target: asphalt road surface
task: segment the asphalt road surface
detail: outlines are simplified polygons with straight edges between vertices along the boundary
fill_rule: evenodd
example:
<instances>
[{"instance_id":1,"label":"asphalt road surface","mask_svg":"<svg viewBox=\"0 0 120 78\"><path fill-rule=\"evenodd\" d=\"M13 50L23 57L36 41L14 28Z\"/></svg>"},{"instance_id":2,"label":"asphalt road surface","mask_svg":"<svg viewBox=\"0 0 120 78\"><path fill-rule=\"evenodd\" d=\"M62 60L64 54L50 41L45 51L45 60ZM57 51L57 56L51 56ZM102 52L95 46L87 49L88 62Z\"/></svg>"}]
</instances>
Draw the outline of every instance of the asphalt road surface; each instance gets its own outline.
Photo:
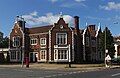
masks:
<instances>
[{"instance_id":1,"label":"asphalt road surface","mask_svg":"<svg viewBox=\"0 0 120 78\"><path fill-rule=\"evenodd\" d=\"M16 67L12 68L6 67L1 67L0 70L0 78L120 78L120 68L112 69L96 70L79 70L81 71L77 70L60 70L58 69L59 70L55 70L39 69L33 69L27 68L29 69L23 68L16 68L18 67L14 68Z\"/></svg>"}]
</instances>

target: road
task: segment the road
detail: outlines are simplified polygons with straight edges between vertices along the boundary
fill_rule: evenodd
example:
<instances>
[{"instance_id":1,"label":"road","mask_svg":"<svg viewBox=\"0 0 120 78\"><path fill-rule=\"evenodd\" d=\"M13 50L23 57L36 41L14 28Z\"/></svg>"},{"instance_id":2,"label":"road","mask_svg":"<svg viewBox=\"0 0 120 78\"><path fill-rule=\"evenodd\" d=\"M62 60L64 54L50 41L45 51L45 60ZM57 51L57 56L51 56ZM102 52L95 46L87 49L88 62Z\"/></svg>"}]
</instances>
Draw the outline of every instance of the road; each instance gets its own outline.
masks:
<instances>
[{"instance_id":1,"label":"road","mask_svg":"<svg viewBox=\"0 0 120 78\"><path fill-rule=\"evenodd\" d=\"M120 78L120 70L119 68L113 69L96 70L59 70L61 69L55 70L39 69L22 68L14 67L15 68L6 67L0 67L0 78Z\"/></svg>"}]
</instances>

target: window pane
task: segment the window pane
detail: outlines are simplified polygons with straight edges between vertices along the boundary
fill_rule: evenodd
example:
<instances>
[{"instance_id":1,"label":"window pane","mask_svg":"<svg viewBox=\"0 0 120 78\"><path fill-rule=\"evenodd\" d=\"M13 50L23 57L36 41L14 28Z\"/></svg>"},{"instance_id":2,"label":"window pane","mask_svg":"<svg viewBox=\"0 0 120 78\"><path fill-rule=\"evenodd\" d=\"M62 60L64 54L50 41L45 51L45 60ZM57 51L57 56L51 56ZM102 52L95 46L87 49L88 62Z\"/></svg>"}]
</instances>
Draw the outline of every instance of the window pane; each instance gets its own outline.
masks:
<instances>
[{"instance_id":1,"label":"window pane","mask_svg":"<svg viewBox=\"0 0 120 78\"><path fill-rule=\"evenodd\" d=\"M60 50L58 50L58 59L60 59Z\"/></svg>"},{"instance_id":2,"label":"window pane","mask_svg":"<svg viewBox=\"0 0 120 78\"><path fill-rule=\"evenodd\" d=\"M64 59L67 59L67 51L65 49L64 55Z\"/></svg>"},{"instance_id":3,"label":"window pane","mask_svg":"<svg viewBox=\"0 0 120 78\"><path fill-rule=\"evenodd\" d=\"M67 35L66 33L57 33L57 37L56 35L57 39L56 37L57 41L56 39L57 43L58 44L66 44L67 42L66 43Z\"/></svg>"},{"instance_id":4,"label":"window pane","mask_svg":"<svg viewBox=\"0 0 120 78\"><path fill-rule=\"evenodd\" d=\"M37 43L37 39L36 38L34 39L30 39L30 44L32 45L36 45Z\"/></svg>"},{"instance_id":5,"label":"window pane","mask_svg":"<svg viewBox=\"0 0 120 78\"><path fill-rule=\"evenodd\" d=\"M67 59L67 50L58 50L58 59Z\"/></svg>"},{"instance_id":6,"label":"window pane","mask_svg":"<svg viewBox=\"0 0 120 78\"><path fill-rule=\"evenodd\" d=\"M11 59L16 59L16 51L12 51L11 54Z\"/></svg>"},{"instance_id":7,"label":"window pane","mask_svg":"<svg viewBox=\"0 0 120 78\"><path fill-rule=\"evenodd\" d=\"M20 37L18 36L14 37L13 38L13 46L16 47L20 46Z\"/></svg>"},{"instance_id":8,"label":"window pane","mask_svg":"<svg viewBox=\"0 0 120 78\"><path fill-rule=\"evenodd\" d=\"M46 38L41 38L40 41L41 46L42 45L46 45Z\"/></svg>"},{"instance_id":9,"label":"window pane","mask_svg":"<svg viewBox=\"0 0 120 78\"><path fill-rule=\"evenodd\" d=\"M47 51L43 50L41 52L41 59L46 59L46 52Z\"/></svg>"}]
</instances>

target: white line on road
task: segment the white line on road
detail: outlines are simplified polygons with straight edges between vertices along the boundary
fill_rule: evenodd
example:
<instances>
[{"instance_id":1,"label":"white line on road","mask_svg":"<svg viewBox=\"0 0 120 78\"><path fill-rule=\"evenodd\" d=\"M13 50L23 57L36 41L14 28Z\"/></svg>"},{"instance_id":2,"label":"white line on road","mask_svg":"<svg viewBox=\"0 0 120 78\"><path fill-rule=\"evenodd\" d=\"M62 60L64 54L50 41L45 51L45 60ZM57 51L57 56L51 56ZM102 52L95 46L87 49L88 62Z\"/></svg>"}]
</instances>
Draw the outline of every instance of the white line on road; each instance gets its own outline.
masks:
<instances>
[{"instance_id":1,"label":"white line on road","mask_svg":"<svg viewBox=\"0 0 120 78\"><path fill-rule=\"evenodd\" d=\"M120 75L120 73L117 73L112 75L110 76L116 76Z\"/></svg>"},{"instance_id":2,"label":"white line on road","mask_svg":"<svg viewBox=\"0 0 120 78\"><path fill-rule=\"evenodd\" d=\"M12 69L12 70L24 72L34 72L30 70L26 70L16 69Z\"/></svg>"}]
</instances>

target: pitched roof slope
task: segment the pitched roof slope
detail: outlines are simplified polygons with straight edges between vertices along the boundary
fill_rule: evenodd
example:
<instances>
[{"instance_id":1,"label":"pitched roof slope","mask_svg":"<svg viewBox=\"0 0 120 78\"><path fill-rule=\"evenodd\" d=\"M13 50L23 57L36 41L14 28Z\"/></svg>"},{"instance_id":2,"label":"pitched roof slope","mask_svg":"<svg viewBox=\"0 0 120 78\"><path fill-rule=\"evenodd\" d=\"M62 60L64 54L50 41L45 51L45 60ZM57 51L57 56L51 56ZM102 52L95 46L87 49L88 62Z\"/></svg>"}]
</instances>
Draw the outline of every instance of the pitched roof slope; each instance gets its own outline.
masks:
<instances>
[{"instance_id":1,"label":"pitched roof slope","mask_svg":"<svg viewBox=\"0 0 120 78\"><path fill-rule=\"evenodd\" d=\"M29 28L28 32L29 30L29 34L30 34L43 33L48 32L53 26L54 25L50 25L46 26L43 26L30 28Z\"/></svg>"}]
</instances>

